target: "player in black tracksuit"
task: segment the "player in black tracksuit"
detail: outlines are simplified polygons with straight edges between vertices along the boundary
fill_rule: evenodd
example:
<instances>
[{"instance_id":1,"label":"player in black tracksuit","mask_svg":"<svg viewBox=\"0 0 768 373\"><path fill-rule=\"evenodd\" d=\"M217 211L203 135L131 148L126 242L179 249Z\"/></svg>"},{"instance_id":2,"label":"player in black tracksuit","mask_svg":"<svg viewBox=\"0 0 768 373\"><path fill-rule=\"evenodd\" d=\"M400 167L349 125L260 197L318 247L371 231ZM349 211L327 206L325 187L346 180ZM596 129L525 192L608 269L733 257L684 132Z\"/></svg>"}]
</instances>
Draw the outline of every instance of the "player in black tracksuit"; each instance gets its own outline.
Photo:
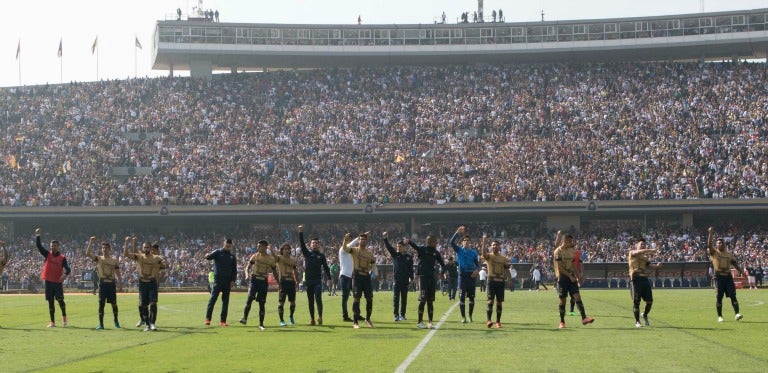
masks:
<instances>
[{"instance_id":1,"label":"player in black tracksuit","mask_svg":"<svg viewBox=\"0 0 768 373\"><path fill-rule=\"evenodd\" d=\"M419 246L407 239L404 242L411 245L418 254L419 261L416 274L419 276L420 286L420 293L418 311L418 322L417 327L424 329L431 329L434 311L433 303L435 299L436 285L435 263L439 264L442 269L446 266L441 255L436 249L437 240L434 236L430 235L426 239L426 246ZM423 316L425 303L427 305L428 315L428 325L423 325Z\"/></svg>"},{"instance_id":2,"label":"player in black tracksuit","mask_svg":"<svg viewBox=\"0 0 768 373\"><path fill-rule=\"evenodd\" d=\"M409 253L405 251L405 245L403 241L397 241L397 250L390 244L387 238L387 232L383 232L383 240L387 249L393 258L394 280L393 304L394 320L397 321L406 320L405 316L406 312L408 290L410 282L413 278L414 274L413 267L413 256Z\"/></svg>"},{"instance_id":3,"label":"player in black tracksuit","mask_svg":"<svg viewBox=\"0 0 768 373\"><path fill-rule=\"evenodd\" d=\"M331 279L330 271L326 257L321 250L318 237L310 239L310 246L312 250L308 250L304 240L303 231L303 226L299 225L299 235L301 251L305 259L305 286L308 299L308 303L311 320L309 325L316 325L314 304L317 303L318 316L317 321L317 325L322 325L323 306L322 299L323 286L322 275L322 271L325 270L326 278Z\"/></svg>"}]
</instances>

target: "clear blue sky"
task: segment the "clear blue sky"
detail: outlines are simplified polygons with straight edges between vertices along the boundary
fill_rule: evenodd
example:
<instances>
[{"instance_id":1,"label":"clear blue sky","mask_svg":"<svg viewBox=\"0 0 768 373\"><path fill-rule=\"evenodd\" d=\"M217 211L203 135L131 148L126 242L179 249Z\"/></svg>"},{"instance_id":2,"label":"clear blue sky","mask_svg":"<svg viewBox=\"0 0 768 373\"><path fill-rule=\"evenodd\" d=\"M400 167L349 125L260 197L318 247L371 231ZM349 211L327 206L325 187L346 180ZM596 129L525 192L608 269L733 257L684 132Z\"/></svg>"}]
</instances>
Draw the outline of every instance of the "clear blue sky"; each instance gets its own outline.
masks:
<instances>
[{"instance_id":1,"label":"clear blue sky","mask_svg":"<svg viewBox=\"0 0 768 373\"><path fill-rule=\"evenodd\" d=\"M139 0L118 2L113 0L14 0L3 3L3 31L0 35L0 86L19 86L19 74L23 85L95 80L100 79L124 79L135 76L165 76L168 72L151 70L151 38L156 20L173 19L178 7L187 15L198 4L198 0ZM365 24L398 24L431 23L444 11L449 22L455 22L460 12L477 10L477 0L354 0L203 0L204 9L219 9L221 22L335 24L356 22L359 14ZM711 11L768 8L768 0L532 0L527 1L483 0L486 11L502 9L508 22L539 20L542 9L547 20L566 20L692 13ZM92 55L91 47L98 34L98 52ZM134 46L136 36L144 48L138 51ZM57 58L57 50L62 39L62 59ZM16 60L16 50L20 43L20 58Z\"/></svg>"}]
</instances>

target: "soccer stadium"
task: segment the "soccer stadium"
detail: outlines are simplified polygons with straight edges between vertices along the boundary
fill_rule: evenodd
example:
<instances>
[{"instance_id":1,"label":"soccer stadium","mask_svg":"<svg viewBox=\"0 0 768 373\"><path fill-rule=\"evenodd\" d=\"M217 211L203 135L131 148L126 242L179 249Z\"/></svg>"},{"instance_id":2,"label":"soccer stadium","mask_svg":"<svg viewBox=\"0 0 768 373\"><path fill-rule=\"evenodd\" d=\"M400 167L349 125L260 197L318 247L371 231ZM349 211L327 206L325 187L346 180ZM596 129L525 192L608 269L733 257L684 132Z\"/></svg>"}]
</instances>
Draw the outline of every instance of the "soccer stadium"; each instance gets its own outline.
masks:
<instances>
[{"instance_id":1,"label":"soccer stadium","mask_svg":"<svg viewBox=\"0 0 768 373\"><path fill-rule=\"evenodd\" d=\"M768 8L644 17L511 22L479 1L478 8L452 22L444 17L429 24L290 24L228 23L212 12L186 13L156 22L151 46L152 67L168 77L0 87L0 371L214 371L414 372L603 371L760 372L768 367L768 308L763 278L768 262ZM649 287L640 292L637 278Z\"/></svg>"}]
</instances>

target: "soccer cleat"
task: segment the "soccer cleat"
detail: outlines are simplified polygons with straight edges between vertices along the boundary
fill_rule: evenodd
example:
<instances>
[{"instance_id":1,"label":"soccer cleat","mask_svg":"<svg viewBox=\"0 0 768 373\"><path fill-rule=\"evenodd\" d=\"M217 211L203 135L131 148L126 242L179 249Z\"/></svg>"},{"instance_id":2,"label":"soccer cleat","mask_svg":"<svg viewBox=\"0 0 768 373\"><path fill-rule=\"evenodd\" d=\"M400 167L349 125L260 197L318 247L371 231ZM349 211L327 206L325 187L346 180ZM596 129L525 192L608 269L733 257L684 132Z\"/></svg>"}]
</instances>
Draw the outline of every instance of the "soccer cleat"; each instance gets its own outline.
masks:
<instances>
[{"instance_id":1,"label":"soccer cleat","mask_svg":"<svg viewBox=\"0 0 768 373\"><path fill-rule=\"evenodd\" d=\"M239 323L245 325L247 324L247 319L243 318L239 320Z\"/></svg>"},{"instance_id":2,"label":"soccer cleat","mask_svg":"<svg viewBox=\"0 0 768 373\"><path fill-rule=\"evenodd\" d=\"M317 325L316 324L316 323L314 319L312 319L309 324L311 326Z\"/></svg>"},{"instance_id":3,"label":"soccer cleat","mask_svg":"<svg viewBox=\"0 0 768 373\"><path fill-rule=\"evenodd\" d=\"M281 320L279 325L284 327L285 326L287 325L285 321Z\"/></svg>"},{"instance_id":4,"label":"soccer cleat","mask_svg":"<svg viewBox=\"0 0 768 373\"><path fill-rule=\"evenodd\" d=\"M147 332L151 330L150 329L149 325L146 325L143 330L143 332Z\"/></svg>"},{"instance_id":5,"label":"soccer cleat","mask_svg":"<svg viewBox=\"0 0 768 373\"><path fill-rule=\"evenodd\" d=\"M559 329L563 329L565 328L565 324L564 322L560 322L558 326Z\"/></svg>"},{"instance_id":6,"label":"soccer cleat","mask_svg":"<svg viewBox=\"0 0 768 373\"><path fill-rule=\"evenodd\" d=\"M318 317L317 320L317 325L321 325L323 324L322 317Z\"/></svg>"},{"instance_id":7,"label":"soccer cleat","mask_svg":"<svg viewBox=\"0 0 768 373\"><path fill-rule=\"evenodd\" d=\"M490 320L489 319L486 323L487 328L491 328L493 324L494 323Z\"/></svg>"},{"instance_id":8,"label":"soccer cleat","mask_svg":"<svg viewBox=\"0 0 768 373\"><path fill-rule=\"evenodd\" d=\"M577 316L577 313L572 311L570 313L569 311L569 316Z\"/></svg>"},{"instance_id":9,"label":"soccer cleat","mask_svg":"<svg viewBox=\"0 0 768 373\"><path fill-rule=\"evenodd\" d=\"M644 322L645 326L649 326L650 325L649 322L648 318L644 313L642 314L641 315L641 316Z\"/></svg>"},{"instance_id":10,"label":"soccer cleat","mask_svg":"<svg viewBox=\"0 0 768 373\"><path fill-rule=\"evenodd\" d=\"M468 318L468 322L470 323L474 322L473 321L471 314Z\"/></svg>"},{"instance_id":11,"label":"soccer cleat","mask_svg":"<svg viewBox=\"0 0 768 373\"><path fill-rule=\"evenodd\" d=\"M400 319L399 315L395 315L394 317L394 321L397 322L401 321L400 320Z\"/></svg>"},{"instance_id":12,"label":"soccer cleat","mask_svg":"<svg viewBox=\"0 0 768 373\"><path fill-rule=\"evenodd\" d=\"M295 323L294 319L292 316L290 317L289 318L290 325L294 325Z\"/></svg>"},{"instance_id":13,"label":"soccer cleat","mask_svg":"<svg viewBox=\"0 0 768 373\"><path fill-rule=\"evenodd\" d=\"M594 319L589 317L586 317L582 319L582 324L585 325L590 324L594 322Z\"/></svg>"},{"instance_id":14,"label":"soccer cleat","mask_svg":"<svg viewBox=\"0 0 768 373\"><path fill-rule=\"evenodd\" d=\"M145 324L144 320L140 320L136 325L136 327L140 327L144 325Z\"/></svg>"},{"instance_id":15,"label":"soccer cleat","mask_svg":"<svg viewBox=\"0 0 768 373\"><path fill-rule=\"evenodd\" d=\"M114 325L116 329L120 329L121 327L119 322L115 322Z\"/></svg>"},{"instance_id":16,"label":"soccer cleat","mask_svg":"<svg viewBox=\"0 0 768 373\"><path fill-rule=\"evenodd\" d=\"M47 326L49 328L56 327L56 326L55 322L49 322Z\"/></svg>"},{"instance_id":17,"label":"soccer cleat","mask_svg":"<svg viewBox=\"0 0 768 373\"><path fill-rule=\"evenodd\" d=\"M225 321L221 321L220 324L220 326L224 327L228 327L228 325Z\"/></svg>"},{"instance_id":18,"label":"soccer cleat","mask_svg":"<svg viewBox=\"0 0 768 373\"><path fill-rule=\"evenodd\" d=\"M465 324L466 322L467 324L467 319L463 317L461 320L461 323Z\"/></svg>"},{"instance_id":19,"label":"soccer cleat","mask_svg":"<svg viewBox=\"0 0 768 373\"><path fill-rule=\"evenodd\" d=\"M204 325L210 325L211 321L210 323L210 319L206 319L204 322Z\"/></svg>"},{"instance_id":20,"label":"soccer cleat","mask_svg":"<svg viewBox=\"0 0 768 373\"><path fill-rule=\"evenodd\" d=\"M103 325L99 325L94 329L98 330L102 330L104 329Z\"/></svg>"},{"instance_id":21,"label":"soccer cleat","mask_svg":"<svg viewBox=\"0 0 768 373\"><path fill-rule=\"evenodd\" d=\"M352 319L348 317L344 317L343 320L345 322L353 322L353 320Z\"/></svg>"},{"instance_id":22,"label":"soccer cleat","mask_svg":"<svg viewBox=\"0 0 768 373\"><path fill-rule=\"evenodd\" d=\"M401 322L402 321L407 321L406 317L404 315L400 315Z\"/></svg>"},{"instance_id":23,"label":"soccer cleat","mask_svg":"<svg viewBox=\"0 0 768 373\"><path fill-rule=\"evenodd\" d=\"M62 319L62 324L65 328L68 324L68 321L67 316L63 316Z\"/></svg>"},{"instance_id":24,"label":"soccer cleat","mask_svg":"<svg viewBox=\"0 0 768 373\"><path fill-rule=\"evenodd\" d=\"M365 320L367 326L370 328L373 328L374 326L372 322L368 319Z\"/></svg>"},{"instance_id":25,"label":"soccer cleat","mask_svg":"<svg viewBox=\"0 0 768 373\"><path fill-rule=\"evenodd\" d=\"M718 317L717 322L722 322L724 321L723 317L719 316Z\"/></svg>"},{"instance_id":26,"label":"soccer cleat","mask_svg":"<svg viewBox=\"0 0 768 373\"><path fill-rule=\"evenodd\" d=\"M496 322L495 325L496 328L499 329L502 327L500 322Z\"/></svg>"},{"instance_id":27,"label":"soccer cleat","mask_svg":"<svg viewBox=\"0 0 768 373\"><path fill-rule=\"evenodd\" d=\"M642 325L638 320L635 325L636 328L642 328Z\"/></svg>"},{"instance_id":28,"label":"soccer cleat","mask_svg":"<svg viewBox=\"0 0 768 373\"><path fill-rule=\"evenodd\" d=\"M149 324L149 329L152 331L157 331L157 326L156 328L155 324Z\"/></svg>"},{"instance_id":29,"label":"soccer cleat","mask_svg":"<svg viewBox=\"0 0 768 373\"><path fill-rule=\"evenodd\" d=\"M353 328L355 329L359 329L360 327L358 323L356 322L353 323Z\"/></svg>"},{"instance_id":30,"label":"soccer cleat","mask_svg":"<svg viewBox=\"0 0 768 373\"><path fill-rule=\"evenodd\" d=\"M260 324L259 329L262 331L266 330L266 329L262 324L261 326Z\"/></svg>"},{"instance_id":31,"label":"soccer cleat","mask_svg":"<svg viewBox=\"0 0 768 373\"><path fill-rule=\"evenodd\" d=\"M428 327L422 322L419 323L415 326L420 329L425 329Z\"/></svg>"},{"instance_id":32,"label":"soccer cleat","mask_svg":"<svg viewBox=\"0 0 768 373\"><path fill-rule=\"evenodd\" d=\"M735 316L735 320L738 321L742 319L744 317L739 313L738 312Z\"/></svg>"},{"instance_id":33,"label":"soccer cleat","mask_svg":"<svg viewBox=\"0 0 768 373\"><path fill-rule=\"evenodd\" d=\"M434 328L432 323L431 321L427 323L427 329L432 329Z\"/></svg>"}]
</instances>

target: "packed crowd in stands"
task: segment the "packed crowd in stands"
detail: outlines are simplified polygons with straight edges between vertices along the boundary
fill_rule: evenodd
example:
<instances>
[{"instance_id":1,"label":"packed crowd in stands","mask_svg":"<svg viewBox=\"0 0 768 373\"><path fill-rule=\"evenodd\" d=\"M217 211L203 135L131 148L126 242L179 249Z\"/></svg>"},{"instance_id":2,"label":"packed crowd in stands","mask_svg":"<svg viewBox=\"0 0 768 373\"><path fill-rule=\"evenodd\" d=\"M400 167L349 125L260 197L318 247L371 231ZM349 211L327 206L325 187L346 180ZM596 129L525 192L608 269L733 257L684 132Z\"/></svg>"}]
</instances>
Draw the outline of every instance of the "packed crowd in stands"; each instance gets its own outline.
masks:
<instances>
[{"instance_id":1,"label":"packed crowd in stands","mask_svg":"<svg viewBox=\"0 0 768 373\"><path fill-rule=\"evenodd\" d=\"M221 75L209 80L186 78L140 79L1 89L0 94L0 206L215 205L262 204L426 203L721 198L765 198L768 191L768 145L765 141L768 71L763 63L613 63L577 65L486 65L426 67L386 67ZM147 167L152 171L119 177L113 175L113 167Z\"/></svg>"},{"instance_id":2,"label":"packed crowd in stands","mask_svg":"<svg viewBox=\"0 0 768 373\"><path fill-rule=\"evenodd\" d=\"M603 227L587 232L574 232L586 263L625 262L629 247L639 235L645 237L651 247L660 249L653 261L664 262L682 262L707 261L706 236L703 230L662 228L650 229L640 235L621 229ZM161 254L169 265L162 282L164 287L206 286L212 263L204 259L205 255L221 245L225 234L211 232L194 235L179 233L169 237L158 234L137 237L139 242L148 241L159 244ZM467 224L467 231L472 237L472 246L479 248L483 233L502 242L502 253L527 272L529 264L539 266L545 274L552 274L551 254L554 249L554 231L523 226L500 224ZM95 266L85 255L85 246L91 234L97 234L97 242L106 241L113 245L113 255L119 258L125 286L135 286L137 279L135 262L122 257L125 236L131 236L131 232L111 233L83 232L60 236L53 234L44 235L43 242L46 247L52 238L62 241L62 251L68 259L74 275L67 285L71 287L79 286L74 282ZM248 286L242 273L250 254L255 252L255 241L266 239L275 246L290 242L297 260L300 278L304 268L296 227L265 228L229 232L225 236L233 238L235 251L238 257L240 276L238 286ZM764 233L767 228L760 226L742 227L724 226L718 230L742 267L765 267L768 262L768 237ZM35 247L32 235L8 243L12 258L4 272L8 284L26 289L38 283L43 259ZM350 231L350 226L342 224L314 225L305 237L307 241L313 237L318 237L329 262L338 262L338 251L344 234ZM369 242L379 265L391 265L391 258L380 239L382 232L388 231L390 239L395 242L405 236L402 224L372 224L367 227L372 238ZM427 233L438 236L438 249L444 257L455 256L448 242L457 227L437 225L418 229L412 238L418 244L423 244ZM363 232L351 231L355 235Z\"/></svg>"}]
</instances>

